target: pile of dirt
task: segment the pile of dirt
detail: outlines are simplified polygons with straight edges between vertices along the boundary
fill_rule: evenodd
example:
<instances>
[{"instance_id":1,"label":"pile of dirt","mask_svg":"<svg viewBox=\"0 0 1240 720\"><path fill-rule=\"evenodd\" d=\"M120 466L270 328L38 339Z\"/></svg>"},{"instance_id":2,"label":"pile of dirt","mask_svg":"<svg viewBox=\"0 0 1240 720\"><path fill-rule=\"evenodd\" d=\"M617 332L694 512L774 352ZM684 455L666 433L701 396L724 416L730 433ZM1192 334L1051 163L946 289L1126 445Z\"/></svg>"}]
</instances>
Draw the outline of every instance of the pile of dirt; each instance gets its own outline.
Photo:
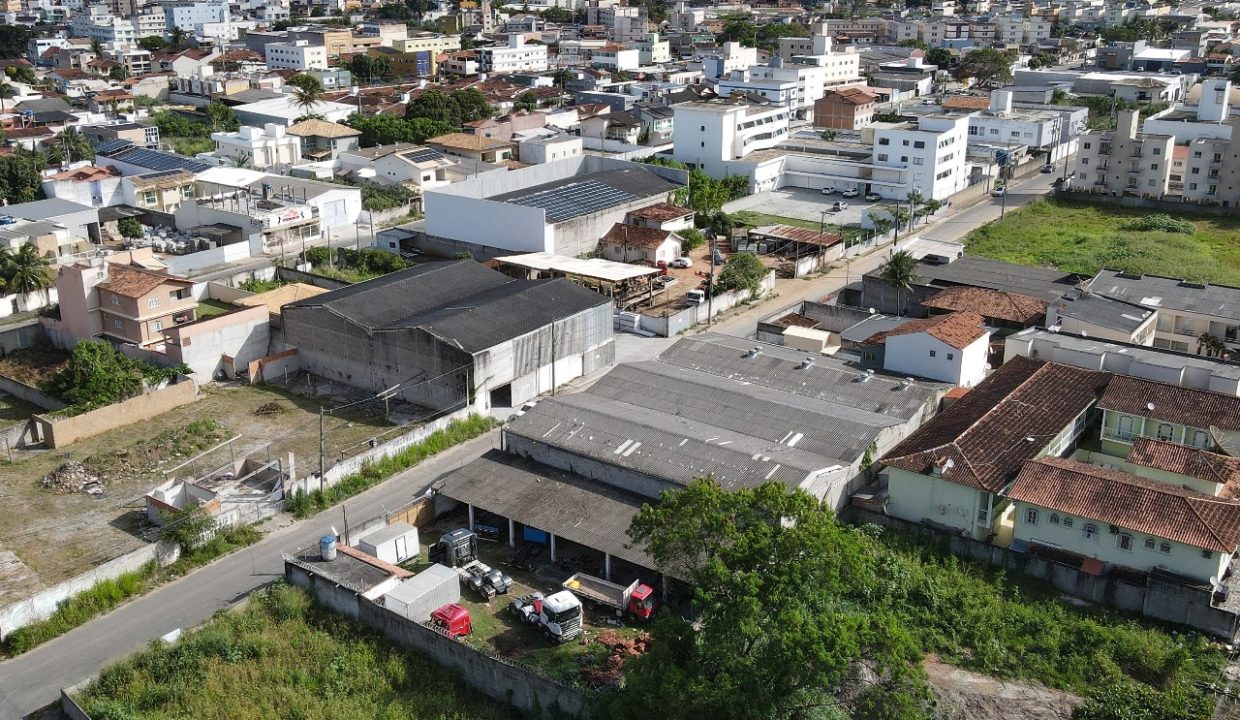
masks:
<instances>
[{"instance_id":1,"label":"pile of dirt","mask_svg":"<svg viewBox=\"0 0 1240 720\"><path fill-rule=\"evenodd\" d=\"M254 411L255 416L263 417L283 414L287 409L285 405L279 402L271 401L258 406Z\"/></svg>"},{"instance_id":2,"label":"pile of dirt","mask_svg":"<svg viewBox=\"0 0 1240 720\"><path fill-rule=\"evenodd\" d=\"M613 630L604 630L595 640L609 651L607 657L599 664L581 668L579 672L582 681L591 687L600 688L617 685L622 677L624 665L629 658L637 657L649 649L651 639L648 633L644 633L632 639L625 639Z\"/></svg>"},{"instance_id":3,"label":"pile of dirt","mask_svg":"<svg viewBox=\"0 0 1240 720\"><path fill-rule=\"evenodd\" d=\"M91 473L82 463L75 461L68 461L45 475L41 481L42 486L57 493L67 493L82 492L92 495L102 495L104 491L103 479L97 475Z\"/></svg>"}]
</instances>

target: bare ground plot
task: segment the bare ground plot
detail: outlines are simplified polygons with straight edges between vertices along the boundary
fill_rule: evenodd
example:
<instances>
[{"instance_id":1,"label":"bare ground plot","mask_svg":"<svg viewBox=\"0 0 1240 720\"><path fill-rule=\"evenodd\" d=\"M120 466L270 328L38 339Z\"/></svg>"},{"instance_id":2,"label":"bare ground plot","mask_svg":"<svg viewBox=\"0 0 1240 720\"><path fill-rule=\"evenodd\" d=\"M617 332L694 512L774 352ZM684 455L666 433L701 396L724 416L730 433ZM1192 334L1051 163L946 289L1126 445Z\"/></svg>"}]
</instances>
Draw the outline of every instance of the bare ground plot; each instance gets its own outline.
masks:
<instances>
[{"instance_id":1,"label":"bare ground plot","mask_svg":"<svg viewBox=\"0 0 1240 720\"><path fill-rule=\"evenodd\" d=\"M1007 718L1021 718L1025 720L1069 720L1075 707L1083 703L1083 698L1031 682L1006 681L951 666L930 655L924 663L930 685L938 704L939 716L945 720L1001 720Z\"/></svg>"},{"instance_id":2,"label":"bare ground plot","mask_svg":"<svg viewBox=\"0 0 1240 720\"><path fill-rule=\"evenodd\" d=\"M48 380L65 365L69 357L68 353L55 349L45 341L41 341L28 348L12 352L0 359L0 375L4 375L36 387Z\"/></svg>"},{"instance_id":3,"label":"bare ground plot","mask_svg":"<svg viewBox=\"0 0 1240 720\"><path fill-rule=\"evenodd\" d=\"M294 451L299 475L318 467L318 398L304 396L273 386L238 386L204 388L201 400L148 421L110 431L59 450L28 454L11 464L0 465L0 551L10 550L38 576L37 584L0 585L0 604L29 594L32 590L58 582L147 543L151 534L142 511L143 494L164 480L164 473L224 439L241 434L235 445L236 454L261 451L263 458L284 459ZM327 465L344 452L350 456L365 448L370 437L383 440L398 430L385 420L383 406L362 406L328 416L325 423ZM40 479L69 460L80 462L104 479L105 493L97 498L83 493L57 493L41 487ZM196 470L205 471L207 462L218 463L228 459L218 451ZM320 399L329 406L340 404L339 395Z\"/></svg>"}]
</instances>

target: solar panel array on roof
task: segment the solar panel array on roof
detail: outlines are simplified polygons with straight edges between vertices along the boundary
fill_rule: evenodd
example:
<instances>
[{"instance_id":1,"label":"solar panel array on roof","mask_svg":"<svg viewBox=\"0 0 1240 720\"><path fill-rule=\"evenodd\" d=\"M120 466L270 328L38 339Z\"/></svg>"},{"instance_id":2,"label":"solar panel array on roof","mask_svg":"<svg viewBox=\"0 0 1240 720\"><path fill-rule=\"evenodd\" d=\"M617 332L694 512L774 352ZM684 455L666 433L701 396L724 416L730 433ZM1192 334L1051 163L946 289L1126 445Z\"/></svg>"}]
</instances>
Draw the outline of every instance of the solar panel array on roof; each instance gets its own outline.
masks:
<instances>
[{"instance_id":1,"label":"solar panel array on roof","mask_svg":"<svg viewBox=\"0 0 1240 720\"><path fill-rule=\"evenodd\" d=\"M421 148L423 149L412 150L400 153L400 156L413 163L419 163L440 160L445 158L444 154L436 150L428 148Z\"/></svg>"},{"instance_id":2,"label":"solar panel array on roof","mask_svg":"<svg viewBox=\"0 0 1240 720\"><path fill-rule=\"evenodd\" d=\"M211 169L214 166L182 156L143 148L133 147L126 150L112 154L113 158L124 162L158 171L181 169L196 173Z\"/></svg>"},{"instance_id":3,"label":"solar panel array on roof","mask_svg":"<svg viewBox=\"0 0 1240 720\"><path fill-rule=\"evenodd\" d=\"M96 153L105 156L125 149L133 146L133 143L128 140L118 139L105 142L96 149Z\"/></svg>"},{"instance_id":4,"label":"solar panel array on roof","mask_svg":"<svg viewBox=\"0 0 1240 720\"><path fill-rule=\"evenodd\" d=\"M511 203L544 209L548 221L555 223L596 212L636 199L635 195L595 180L587 180L510 199Z\"/></svg>"}]
</instances>

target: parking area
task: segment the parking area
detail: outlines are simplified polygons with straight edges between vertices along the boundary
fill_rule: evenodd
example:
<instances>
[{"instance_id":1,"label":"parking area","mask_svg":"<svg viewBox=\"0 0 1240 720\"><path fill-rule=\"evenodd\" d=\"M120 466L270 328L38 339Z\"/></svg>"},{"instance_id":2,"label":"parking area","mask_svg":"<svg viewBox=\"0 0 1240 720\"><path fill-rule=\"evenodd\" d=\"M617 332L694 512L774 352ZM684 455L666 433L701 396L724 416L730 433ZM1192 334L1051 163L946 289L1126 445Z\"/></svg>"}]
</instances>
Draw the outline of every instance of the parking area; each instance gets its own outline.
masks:
<instances>
[{"instance_id":1,"label":"parking area","mask_svg":"<svg viewBox=\"0 0 1240 720\"><path fill-rule=\"evenodd\" d=\"M815 228L823 219L822 212L827 211L826 221L827 225L860 226L867 212L873 209L891 205L891 201L867 202L863 197L845 198L838 192L831 195L823 195L821 191L801 188L785 188L745 197L729 205L730 212L745 211L762 215L795 220L804 223L812 223ZM847 202L847 208L838 212L831 210L836 202Z\"/></svg>"},{"instance_id":2,"label":"parking area","mask_svg":"<svg viewBox=\"0 0 1240 720\"><path fill-rule=\"evenodd\" d=\"M602 573L602 554L562 539L558 543L557 560L552 562L547 544L519 537L514 548L510 547L505 536L507 522L480 511L479 518L493 524L500 534L479 533L478 554L481 561L511 577L513 584L509 592L487 601L462 585L460 604L470 611L473 634L461 640L466 644L529 665L558 680L583 688L605 687L619 681L624 661L632 657L628 650L643 647L644 625L608 607L583 604L582 635L561 645L549 643L535 627L521 622L511 608L513 599L538 591L548 596L561 590L561 583L575 572ZM440 518L431 526L420 531L421 551L419 557L401 564L415 573L428 566L428 549L445 532L467 526L468 519L463 509ZM613 559L613 580L626 584L636 579L654 580L641 576L638 567Z\"/></svg>"}]
</instances>

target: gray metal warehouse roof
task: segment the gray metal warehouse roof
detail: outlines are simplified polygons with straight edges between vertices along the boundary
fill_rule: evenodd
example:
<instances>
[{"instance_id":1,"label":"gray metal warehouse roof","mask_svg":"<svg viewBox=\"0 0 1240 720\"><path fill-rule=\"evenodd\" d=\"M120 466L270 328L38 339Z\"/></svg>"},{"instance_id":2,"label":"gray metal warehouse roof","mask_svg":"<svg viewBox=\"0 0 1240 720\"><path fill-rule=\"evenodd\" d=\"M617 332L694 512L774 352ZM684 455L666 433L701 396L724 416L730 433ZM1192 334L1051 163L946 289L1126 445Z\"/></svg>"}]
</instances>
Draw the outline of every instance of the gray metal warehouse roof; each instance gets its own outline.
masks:
<instances>
[{"instance_id":1,"label":"gray metal warehouse roof","mask_svg":"<svg viewBox=\"0 0 1240 720\"><path fill-rule=\"evenodd\" d=\"M587 393L577 393L542 401L508 424L506 432L566 450L577 455L624 468L682 486L701 476L711 475L727 489L756 486L771 479L793 488L800 486L813 472L848 463L836 458L830 458L676 414L668 414Z\"/></svg>"},{"instance_id":2,"label":"gray metal warehouse roof","mask_svg":"<svg viewBox=\"0 0 1240 720\"><path fill-rule=\"evenodd\" d=\"M1139 276L1103 269L1091 282L1090 287L1094 292L1114 298L1152 308L1167 308L1234 320L1240 319L1240 288L1219 285L1195 283L1175 278L1150 275Z\"/></svg>"},{"instance_id":3,"label":"gray metal warehouse roof","mask_svg":"<svg viewBox=\"0 0 1240 720\"><path fill-rule=\"evenodd\" d=\"M545 209L547 222L558 223L577 217L598 212L639 199L662 195L681 187L644 168L633 167L619 170L608 170L579 176L566 181L561 180L495 196L489 200Z\"/></svg>"},{"instance_id":4,"label":"gray metal warehouse roof","mask_svg":"<svg viewBox=\"0 0 1240 720\"><path fill-rule=\"evenodd\" d=\"M812 367L803 369L799 367L808 353L793 349L720 334L709 333L682 339L659 356L658 361L725 378L740 384L746 383L828 402L840 407L864 410L906 421L920 413L931 396L950 387L946 384L920 380L911 387L903 387L900 377L879 373L866 382L858 382L864 371L835 358L816 355ZM754 346L762 349L758 355L749 357Z\"/></svg>"},{"instance_id":5,"label":"gray metal warehouse roof","mask_svg":"<svg viewBox=\"0 0 1240 720\"><path fill-rule=\"evenodd\" d=\"M419 328L467 352L478 352L546 326L551 322L610 302L607 298L565 280L517 280L469 260L427 263L290 304L290 308L322 307L369 331L397 330Z\"/></svg>"},{"instance_id":6,"label":"gray metal warehouse roof","mask_svg":"<svg viewBox=\"0 0 1240 720\"><path fill-rule=\"evenodd\" d=\"M629 547L628 527L644 501L640 497L496 450L491 450L476 460L448 474L436 484L437 491L447 497L548 532L584 546L609 553L613 556L646 568L653 568L653 562L641 548Z\"/></svg>"},{"instance_id":7,"label":"gray metal warehouse roof","mask_svg":"<svg viewBox=\"0 0 1240 720\"><path fill-rule=\"evenodd\" d=\"M946 264L920 262L916 269L916 284L943 287L959 285L989 288L1031 296L1047 300L1056 298L1076 284L1076 275L1059 270L1020 265L967 255ZM879 270L875 270L865 275L877 278Z\"/></svg>"}]
</instances>

